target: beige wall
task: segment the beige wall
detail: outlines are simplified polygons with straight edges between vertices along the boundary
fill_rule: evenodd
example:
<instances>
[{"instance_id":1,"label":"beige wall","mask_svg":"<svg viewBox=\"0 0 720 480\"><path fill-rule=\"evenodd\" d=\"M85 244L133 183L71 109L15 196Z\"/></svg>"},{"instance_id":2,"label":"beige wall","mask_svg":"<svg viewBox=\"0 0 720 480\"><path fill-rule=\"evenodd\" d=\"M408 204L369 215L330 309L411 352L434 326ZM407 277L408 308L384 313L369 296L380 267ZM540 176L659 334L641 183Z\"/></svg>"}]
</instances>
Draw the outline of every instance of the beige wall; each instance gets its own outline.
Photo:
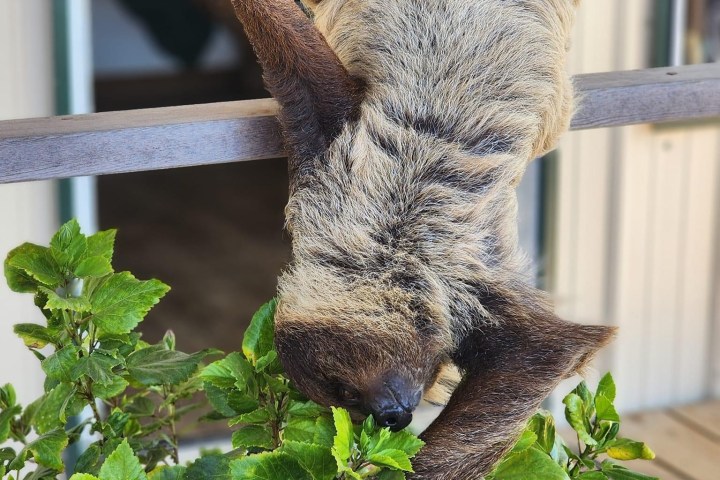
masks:
<instances>
[{"instance_id":1,"label":"beige wall","mask_svg":"<svg viewBox=\"0 0 720 480\"><path fill-rule=\"evenodd\" d=\"M695 401L711 394L712 357L717 360L717 341L712 350L710 339L718 318L713 316L712 307L716 278L714 259L717 254L718 180L720 176L720 128L716 125L659 127L645 125L622 128L570 133L561 144L555 219L551 279L560 315L580 323L614 324L620 327L618 339L597 363L597 370L612 370L618 384L620 406L627 411ZM651 48L652 0L582 2L570 68L572 73L647 68Z\"/></svg>"},{"instance_id":2,"label":"beige wall","mask_svg":"<svg viewBox=\"0 0 720 480\"><path fill-rule=\"evenodd\" d=\"M2 64L0 68L0 120L49 115L53 113L53 94L52 31L51 0L0 0L0 57ZM25 241L46 243L56 226L56 195L54 182L36 182L22 184L0 185L0 257L4 258L10 249ZM42 393L42 377L37 360L12 333L12 325L16 323L39 321L39 314L29 295L20 295L9 291L4 281L0 281L0 383L12 383L17 387L20 400L26 404Z\"/></svg>"}]
</instances>

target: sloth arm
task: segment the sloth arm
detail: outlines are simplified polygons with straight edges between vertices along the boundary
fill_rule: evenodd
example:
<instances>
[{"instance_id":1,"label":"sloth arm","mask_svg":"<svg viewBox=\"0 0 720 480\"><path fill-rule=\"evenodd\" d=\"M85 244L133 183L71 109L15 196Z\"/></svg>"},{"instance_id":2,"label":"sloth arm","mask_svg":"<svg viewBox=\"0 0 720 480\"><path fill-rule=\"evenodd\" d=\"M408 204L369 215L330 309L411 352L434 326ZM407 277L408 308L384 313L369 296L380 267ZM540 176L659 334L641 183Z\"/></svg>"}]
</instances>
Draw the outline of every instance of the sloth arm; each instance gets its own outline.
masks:
<instances>
[{"instance_id":1,"label":"sloth arm","mask_svg":"<svg viewBox=\"0 0 720 480\"><path fill-rule=\"evenodd\" d=\"M509 308L513 316L501 314L497 326L477 330L464 339L454 359L465 374L445 409L422 435L426 445L413 463L416 474L409 477L415 480L429 480L453 478L478 479L489 473L497 462L513 445L528 420L560 381L583 369L597 351L610 341L615 333L612 327L578 325L560 320L545 306L525 304Z\"/></svg>"}]
</instances>

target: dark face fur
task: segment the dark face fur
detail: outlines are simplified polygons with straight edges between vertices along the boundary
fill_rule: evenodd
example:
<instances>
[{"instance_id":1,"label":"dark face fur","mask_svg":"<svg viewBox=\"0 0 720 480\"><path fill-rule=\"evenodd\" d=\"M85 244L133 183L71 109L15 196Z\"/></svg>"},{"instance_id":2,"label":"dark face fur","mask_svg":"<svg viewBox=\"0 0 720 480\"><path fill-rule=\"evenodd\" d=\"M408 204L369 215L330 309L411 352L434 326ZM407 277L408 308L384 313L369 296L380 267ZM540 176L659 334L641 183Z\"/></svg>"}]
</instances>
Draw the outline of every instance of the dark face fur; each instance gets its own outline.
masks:
<instances>
[{"instance_id":1,"label":"dark face fur","mask_svg":"<svg viewBox=\"0 0 720 480\"><path fill-rule=\"evenodd\" d=\"M412 412L418 404L424 391L433 381L439 360L421 348L425 346L432 351L431 347L414 333L404 335L381 328L375 330L365 322L345 327L331 326L317 322L312 326L285 321L281 318L276 329L276 346L285 370L300 391L313 400L324 405L340 406L348 409L357 421L372 414L378 424L398 430L407 426L412 419Z\"/></svg>"}]
</instances>

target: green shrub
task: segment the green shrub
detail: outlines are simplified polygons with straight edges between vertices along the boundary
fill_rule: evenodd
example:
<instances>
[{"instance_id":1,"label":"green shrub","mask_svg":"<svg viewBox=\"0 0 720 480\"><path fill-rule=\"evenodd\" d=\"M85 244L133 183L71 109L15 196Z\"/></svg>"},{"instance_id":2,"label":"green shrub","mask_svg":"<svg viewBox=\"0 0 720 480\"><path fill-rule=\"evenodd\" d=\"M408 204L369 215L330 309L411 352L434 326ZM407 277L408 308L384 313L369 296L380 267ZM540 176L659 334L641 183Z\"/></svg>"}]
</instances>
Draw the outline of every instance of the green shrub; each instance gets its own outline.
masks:
<instances>
[{"instance_id":1,"label":"green shrub","mask_svg":"<svg viewBox=\"0 0 720 480\"><path fill-rule=\"evenodd\" d=\"M399 480L412 470L411 459L424 444L407 430L395 433L376 427L370 417L361 425L353 425L348 412L340 408L325 408L304 398L284 375L273 344L274 300L262 306L254 316L242 342L242 352L235 352L206 365L207 360L224 355L214 348L189 354L176 350L172 331L156 344L145 343L135 328L170 288L158 280L139 281L130 273L113 271L114 229L85 237L74 219L61 227L46 247L26 243L8 253L4 268L8 286L16 292L32 294L45 320L43 324L19 324L13 329L39 361L46 376L43 395L24 408L18 404L12 385L0 387L0 447L0 476L19 480L22 469L27 480L54 479L65 470L62 455L87 430L97 439L78 458L72 480L286 479L309 480L357 479ZM613 406L615 391L611 376L605 376L594 396L583 383L565 398L568 419L585 446L579 454L570 450L556 433L552 416L542 412L533 417L517 445L490 476L494 480L524 478L551 479L647 479L606 460L599 463L601 454L621 460L654 456L643 443L618 439L619 418ZM187 465L179 465L176 424L185 414L210 405L206 420L226 420L232 431L233 451L210 453ZM87 406L93 415L78 423L68 423L68 419L79 414Z\"/></svg>"}]
</instances>

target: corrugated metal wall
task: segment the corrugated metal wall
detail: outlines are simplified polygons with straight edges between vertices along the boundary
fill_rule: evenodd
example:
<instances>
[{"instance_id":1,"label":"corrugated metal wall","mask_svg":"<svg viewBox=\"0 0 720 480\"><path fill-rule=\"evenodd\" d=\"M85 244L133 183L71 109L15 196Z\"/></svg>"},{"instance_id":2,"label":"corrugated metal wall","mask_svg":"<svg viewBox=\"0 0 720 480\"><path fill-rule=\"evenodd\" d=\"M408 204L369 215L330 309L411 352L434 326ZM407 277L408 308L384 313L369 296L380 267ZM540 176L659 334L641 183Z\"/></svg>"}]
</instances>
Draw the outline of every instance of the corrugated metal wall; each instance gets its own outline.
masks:
<instances>
[{"instance_id":1,"label":"corrugated metal wall","mask_svg":"<svg viewBox=\"0 0 720 480\"><path fill-rule=\"evenodd\" d=\"M550 283L561 315L576 322L613 324L621 327L618 339L597 362L597 370L612 370L618 383L620 405L625 411L695 401L710 395L712 388L713 362L717 362L718 339L710 348L720 318L713 312L714 298L718 295L717 274L718 203L720 188L720 126L710 125L656 126L647 125L570 133L561 144L555 190L557 208L551 214L553 244L550 259ZM570 65L572 74L649 67L652 49L653 0L583 1L578 20Z\"/></svg>"}]
</instances>

